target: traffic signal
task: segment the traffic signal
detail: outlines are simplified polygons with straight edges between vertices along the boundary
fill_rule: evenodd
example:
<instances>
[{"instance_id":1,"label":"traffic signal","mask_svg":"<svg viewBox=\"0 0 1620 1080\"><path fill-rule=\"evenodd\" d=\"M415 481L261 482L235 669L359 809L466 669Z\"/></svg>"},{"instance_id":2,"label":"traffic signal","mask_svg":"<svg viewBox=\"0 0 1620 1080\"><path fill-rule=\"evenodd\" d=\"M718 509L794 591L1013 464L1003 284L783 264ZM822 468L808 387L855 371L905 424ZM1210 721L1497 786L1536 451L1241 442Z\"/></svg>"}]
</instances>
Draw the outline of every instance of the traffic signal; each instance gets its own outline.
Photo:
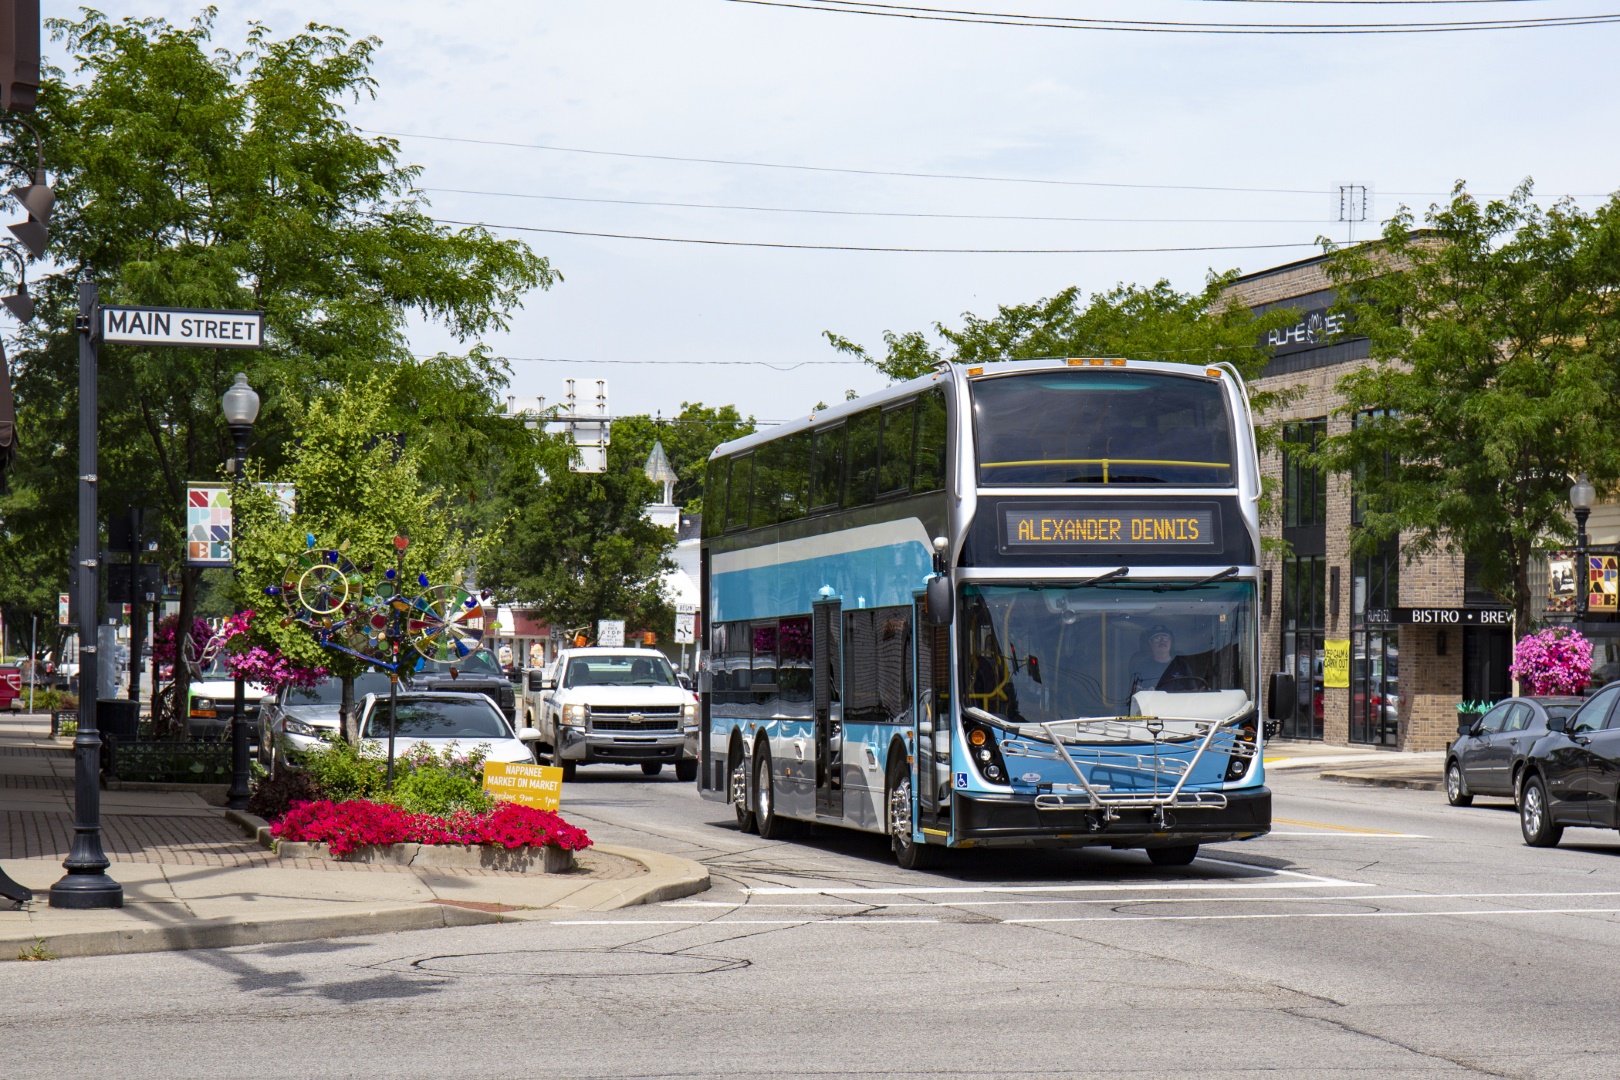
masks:
<instances>
[{"instance_id":1,"label":"traffic signal","mask_svg":"<svg viewBox=\"0 0 1620 1080\"><path fill-rule=\"evenodd\" d=\"M41 24L39 0L0 0L0 107L8 112L34 113L40 80L40 39Z\"/></svg>"}]
</instances>

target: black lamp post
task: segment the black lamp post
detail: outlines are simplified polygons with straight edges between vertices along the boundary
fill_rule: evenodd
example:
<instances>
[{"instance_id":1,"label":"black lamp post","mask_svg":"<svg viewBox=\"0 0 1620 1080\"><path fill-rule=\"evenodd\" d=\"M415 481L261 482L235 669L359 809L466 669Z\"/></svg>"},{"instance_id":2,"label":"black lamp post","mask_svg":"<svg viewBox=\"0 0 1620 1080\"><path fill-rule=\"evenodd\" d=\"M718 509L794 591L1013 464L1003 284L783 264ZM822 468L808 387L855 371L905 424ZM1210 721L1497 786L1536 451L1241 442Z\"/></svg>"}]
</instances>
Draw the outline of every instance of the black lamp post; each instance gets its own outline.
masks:
<instances>
[{"instance_id":1,"label":"black lamp post","mask_svg":"<svg viewBox=\"0 0 1620 1080\"><path fill-rule=\"evenodd\" d=\"M259 395L250 387L245 373L238 373L233 384L222 397L222 407L227 424L235 440L232 489L232 536L231 553L234 572L238 521L235 512L244 469L247 440L258 414L260 405ZM246 810L250 795L248 730L244 719L245 685L243 676L239 673L234 677L234 699L232 721L233 778L228 794L228 808Z\"/></svg>"},{"instance_id":2,"label":"black lamp post","mask_svg":"<svg viewBox=\"0 0 1620 1080\"><path fill-rule=\"evenodd\" d=\"M1586 523L1595 501L1595 489L1583 471L1578 477L1569 494L1570 502L1577 524L1577 558L1579 569L1577 576L1577 628L1583 627L1589 611L1589 599L1591 584Z\"/></svg>"}]
</instances>

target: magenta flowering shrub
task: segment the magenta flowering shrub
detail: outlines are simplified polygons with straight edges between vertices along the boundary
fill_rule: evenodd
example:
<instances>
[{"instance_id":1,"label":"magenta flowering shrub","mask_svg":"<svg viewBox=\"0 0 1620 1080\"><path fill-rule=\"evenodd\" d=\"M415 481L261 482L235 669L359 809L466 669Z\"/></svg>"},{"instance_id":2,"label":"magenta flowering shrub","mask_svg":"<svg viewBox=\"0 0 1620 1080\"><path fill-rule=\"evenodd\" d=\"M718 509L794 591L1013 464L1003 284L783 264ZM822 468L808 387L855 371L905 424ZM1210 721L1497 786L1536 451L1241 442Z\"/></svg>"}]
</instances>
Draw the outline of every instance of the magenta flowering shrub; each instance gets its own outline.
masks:
<instances>
[{"instance_id":1,"label":"magenta flowering shrub","mask_svg":"<svg viewBox=\"0 0 1620 1080\"><path fill-rule=\"evenodd\" d=\"M249 643L252 620L255 613L249 610L229 617L223 623L220 634L226 645L225 667L233 676L240 675L247 681L264 687L273 694L286 687L310 687L323 680L329 672L323 667L306 668L296 664L277 651Z\"/></svg>"},{"instance_id":2,"label":"magenta flowering shrub","mask_svg":"<svg viewBox=\"0 0 1620 1080\"><path fill-rule=\"evenodd\" d=\"M1522 637L1515 646L1513 664L1509 672L1524 684L1529 694L1578 694L1590 680L1592 661L1591 642L1578 632L1564 627L1555 627Z\"/></svg>"},{"instance_id":3,"label":"magenta flowering shrub","mask_svg":"<svg viewBox=\"0 0 1620 1080\"><path fill-rule=\"evenodd\" d=\"M171 614L159 620L154 633L151 648L151 654L156 662L163 665L172 665L176 658L176 644L178 617ZM213 636L213 630L204 619L194 618L190 637L192 654L196 654L202 651Z\"/></svg>"},{"instance_id":4,"label":"magenta flowering shrub","mask_svg":"<svg viewBox=\"0 0 1620 1080\"><path fill-rule=\"evenodd\" d=\"M495 844L508 849L553 845L576 852L592 845L585 831L567 823L557 814L513 803L502 803L482 815L462 811L446 816L407 813L399 807L362 800L341 801L296 802L284 818L271 826L272 835L287 841L327 843L333 855L342 858L364 847L406 842L453 845Z\"/></svg>"}]
</instances>

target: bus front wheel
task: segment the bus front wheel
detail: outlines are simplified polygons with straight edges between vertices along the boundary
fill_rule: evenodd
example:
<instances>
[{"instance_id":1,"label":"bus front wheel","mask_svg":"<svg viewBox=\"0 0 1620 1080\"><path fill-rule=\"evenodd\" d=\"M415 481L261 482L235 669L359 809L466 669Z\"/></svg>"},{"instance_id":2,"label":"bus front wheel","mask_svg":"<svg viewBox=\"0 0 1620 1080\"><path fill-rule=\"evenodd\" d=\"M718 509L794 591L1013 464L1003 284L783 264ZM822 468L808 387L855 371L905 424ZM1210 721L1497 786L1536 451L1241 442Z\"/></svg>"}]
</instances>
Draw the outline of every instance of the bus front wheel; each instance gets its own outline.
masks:
<instances>
[{"instance_id":1,"label":"bus front wheel","mask_svg":"<svg viewBox=\"0 0 1620 1080\"><path fill-rule=\"evenodd\" d=\"M747 761L740 749L732 751L728 797L734 808L738 828L745 833L757 831L756 817L749 804Z\"/></svg>"},{"instance_id":2,"label":"bus front wheel","mask_svg":"<svg viewBox=\"0 0 1620 1080\"><path fill-rule=\"evenodd\" d=\"M910 776L908 772L894 775L890 781L887 799L891 847L897 863L901 868L911 870L924 870L938 867L944 860L945 848L916 842L913 837L912 788Z\"/></svg>"}]
</instances>

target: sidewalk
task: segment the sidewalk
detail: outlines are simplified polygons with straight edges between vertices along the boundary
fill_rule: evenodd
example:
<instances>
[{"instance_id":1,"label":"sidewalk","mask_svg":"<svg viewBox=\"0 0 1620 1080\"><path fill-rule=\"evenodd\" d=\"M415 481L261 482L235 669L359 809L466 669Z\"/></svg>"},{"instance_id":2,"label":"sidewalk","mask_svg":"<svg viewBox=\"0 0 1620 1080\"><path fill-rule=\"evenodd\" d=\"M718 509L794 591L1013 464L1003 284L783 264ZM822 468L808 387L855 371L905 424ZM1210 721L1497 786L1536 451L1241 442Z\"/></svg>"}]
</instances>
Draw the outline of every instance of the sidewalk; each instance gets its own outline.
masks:
<instances>
[{"instance_id":1,"label":"sidewalk","mask_svg":"<svg viewBox=\"0 0 1620 1080\"><path fill-rule=\"evenodd\" d=\"M1265 745L1264 762L1266 771L1316 769L1319 779L1355 785L1389 787L1429 791L1443 789L1444 751L1404 752L1385 750L1358 750L1315 742L1291 740L1272 740Z\"/></svg>"},{"instance_id":2,"label":"sidewalk","mask_svg":"<svg viewBox=\"0 0 1620 1080\"><path fill-rule=\"evenodd\" d=\"M112 864L108 873L125 888L125 908L107 911L65 911L48 907L47 889L61 877L72 834L72 754L69 742L48 739L48 715L0 718L0 868L37 893L34 902L16 911L0 899L0 962L30 954L63 957L277 942L547 917L558 911L600 911L686 896L708 888L708 871L693 861L641 850L597 845L581 853L577 870L564 874L527 874L478 869L431 869L279 858L249 835L258 820L232 814L241 825L193 791L102 791L103 848Z\"/></svg>"}]
</instances>

